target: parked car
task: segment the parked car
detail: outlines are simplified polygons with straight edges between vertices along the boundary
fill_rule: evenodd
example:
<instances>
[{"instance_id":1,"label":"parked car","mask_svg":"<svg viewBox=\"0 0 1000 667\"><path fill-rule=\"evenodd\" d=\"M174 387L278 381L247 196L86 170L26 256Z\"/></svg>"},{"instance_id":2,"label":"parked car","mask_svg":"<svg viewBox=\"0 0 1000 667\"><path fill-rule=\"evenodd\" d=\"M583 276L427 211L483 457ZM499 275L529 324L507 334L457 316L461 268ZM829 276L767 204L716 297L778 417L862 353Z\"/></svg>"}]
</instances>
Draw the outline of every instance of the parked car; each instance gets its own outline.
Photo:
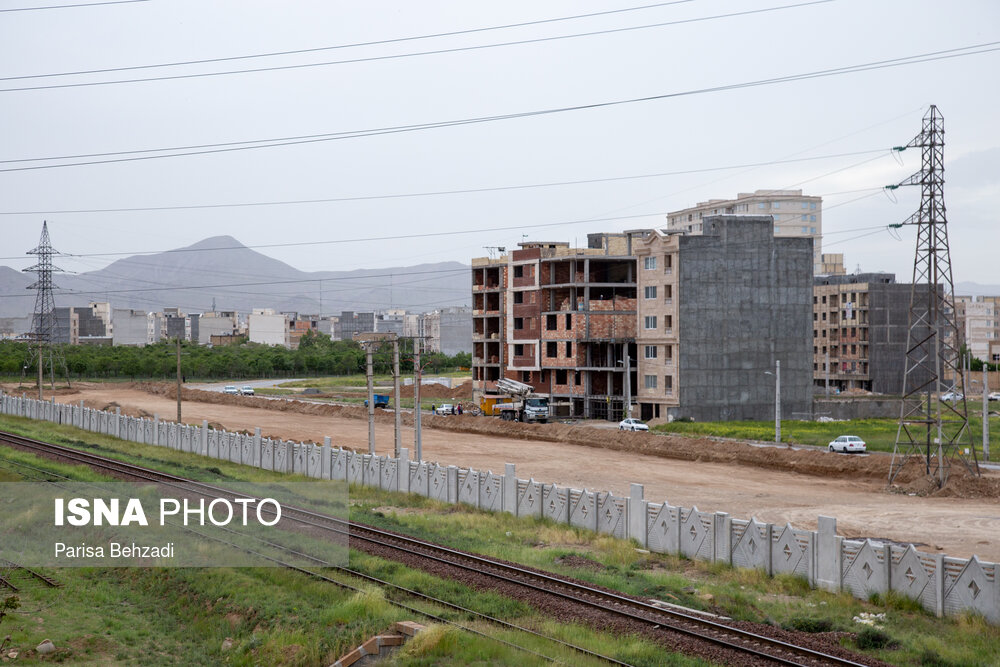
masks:
<instances>
[{"instance_id":1,"label":"parked car","mask_svg":"<svg viewBox=\"0 0 1000 667\"><path fill-rule=\"evenodd\" d=\"M451 404L443 404L436 407L435 413L439 415L450 415L454 414L454 406Z\"/></svg>"},{"instance_id":2,"label":"parked car","mask_svg":"<svg viewBox=\"0 0 1000 667\"><path fill-rule=\"evenodd\" d=\"M866 452L866 443L859 437L851 435L842 435L829 443L829 451L834 452Z\"/></svg>"},{"instance_id":3,"label":"parked car","mask_svg":"<svg viewBox=\"0 0 1000 667\"><path fill-rule=\"evenodd\" d=\"M619 423L619 430L624 431L648 431L649 429L648 425L637 419L631 418L626 418Z\"/></svg>"},{"instance_id":4,"label":"parked car","mask_svg":"<svg viewBox=\"0 0 1000 667\"><path fill-rule=\"evenodd\" d=\"M236 386L232 385L226 385L223 390L223 393L226 394L239 395L239 391Z\"/></svg>"},{"instance_id":5,"label":"parked car","mask_svg":"<svg viewBox=\"0 0 1000 667\"><path fill-rule=\"evenodd\" d=\"M964 396L961 392L953 391L948 391L940 395L940 401L952 402L964 400Z\"/></svg>"},{"instance_id":6,"label":"parked car","mask_svg":"<svg viewBox=\"0 0 1000 667\"><path fill-rule=\"evenodd\" d=\"M1000 391L996 391L998 392L992 392L987 395L988 401L1000 401Z\"/></svg>"},{"instance_id":7,"label":"parked car","mask_svg":"<svg viewBox=\"0 0 1000 667\"><path fill-rule=\"evenodd\" d=\"M246 396L255 396L254 388L248 385L244 385L240 390L240 394Z\"/></svg>"}]
</instances>

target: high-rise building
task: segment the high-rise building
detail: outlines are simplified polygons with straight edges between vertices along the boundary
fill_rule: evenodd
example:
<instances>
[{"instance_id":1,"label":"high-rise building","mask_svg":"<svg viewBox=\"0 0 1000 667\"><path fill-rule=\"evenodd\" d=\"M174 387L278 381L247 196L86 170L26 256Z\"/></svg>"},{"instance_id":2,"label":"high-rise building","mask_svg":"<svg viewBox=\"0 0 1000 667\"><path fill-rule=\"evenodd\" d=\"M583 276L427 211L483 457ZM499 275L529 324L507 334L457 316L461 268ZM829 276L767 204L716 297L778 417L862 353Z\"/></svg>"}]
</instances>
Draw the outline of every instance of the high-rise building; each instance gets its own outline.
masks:
<instances>
[{"instance_id":1,"label":"high-rise building","mask_svg":"<svg viewBox=\"0 0 1000 667\"><path fill-rule=\"evenodd\" d=\"M812 241L809 237L790 238L774 237L770 216L706 215L699 220L697 233L654 230L636 243L638 296L636 312L637 388L635 394L641 419L691 418L699 421L718 420L767 419L774 414L776 362L780 362L782 412L787 415L811 413L811 364L810 343L812 288Z\"/></svg>"},{"instance_id":2,"label":"high-rise building","mask_svg":"<svg viewBox=\"0 0 1000 667\"><path fill-rule=\"evenodd\" d=\"M959 344L964 346L972 357L985 361L990 361L990 345L995 342L1000 341L1000 296L955 296L955 302L959 340Z\"/></svg>"},{"instance_id":3,"label":"high-rise building","mask_svg":"<svg viewBox=\"0 0 1000 667\"><path fill-rule=\"evenodd\" d=\"M667 218L669 231L685 231L691 234L703 234L703 217L713 215L737 214L750 215L769 215L773 217L774 235L779 237L808 238L813 239L813 273L817 275L824 273L821 245L822 235L822 197L803 195L802 190L757 190L752 193L739 193L735 199L710 199L693 207L668 213Z\"/></svg>"}]
</instances>

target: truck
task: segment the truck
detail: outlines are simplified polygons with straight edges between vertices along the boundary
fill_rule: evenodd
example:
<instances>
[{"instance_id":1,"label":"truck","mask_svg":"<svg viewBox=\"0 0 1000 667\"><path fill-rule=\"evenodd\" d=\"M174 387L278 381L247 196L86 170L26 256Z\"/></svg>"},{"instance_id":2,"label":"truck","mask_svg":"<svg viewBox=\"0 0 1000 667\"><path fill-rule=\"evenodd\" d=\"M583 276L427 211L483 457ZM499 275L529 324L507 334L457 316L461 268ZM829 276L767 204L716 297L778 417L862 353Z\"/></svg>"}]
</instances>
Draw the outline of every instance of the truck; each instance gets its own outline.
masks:
<instances>
[{"instance_id":1,"label":"truck","mask_svg":"<svg viewBox=\"0 0 1000 667\"><path fill-rule=\"evenodd\" d=\"M388 408L389 404L389 395L377 394L373 394L373 403L375 408ZM365 399L364 403L365 407L368 407L368 399Z\"/></svg>"},{"instance_id":2,"label":"truck","mask_svg":"<svg viewBox=\"0 0 1000 667\"><path fill-rule=\"evenodd\" d=\"M480 401L480 408L484 415L500 416L502 420L513 421L547 423L549 417L548 398L534 393L534 387L528 384L505 378L501 378L496 383L498 394L484 394Z\"/></svg>"}]
</instances>

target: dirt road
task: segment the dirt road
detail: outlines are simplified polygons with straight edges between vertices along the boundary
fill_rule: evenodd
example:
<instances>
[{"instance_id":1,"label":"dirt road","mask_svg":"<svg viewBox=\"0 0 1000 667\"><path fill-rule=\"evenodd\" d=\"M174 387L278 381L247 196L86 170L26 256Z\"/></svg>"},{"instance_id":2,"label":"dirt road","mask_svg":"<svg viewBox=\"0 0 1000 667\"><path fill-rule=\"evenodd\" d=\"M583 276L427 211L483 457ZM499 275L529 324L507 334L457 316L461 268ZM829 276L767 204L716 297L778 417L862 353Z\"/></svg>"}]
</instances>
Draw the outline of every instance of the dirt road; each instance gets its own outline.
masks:
<instances>
[{"instance_id":1,"label":"dirt road","mask_svg":"<svg viewBox=\"0 0 1000 667\"><path fill-rule=\"evenodd\" d=\"M927 552L939 549L950 556L965 557L975 554L986 560L1000 561L1000 502L996 498L976 499L912 496L886 493L883 481L867 478L831 478L717 462L675 460L636 453L603 450L566 443L454 432L424 427L423 434L424 459L500 472L508 461L516 464L518 477L627 495L630 482L643 483L647 499L730 513L735 518L756 518L775 523L789 522L800 528L814 528L817 515L837 516L839 533L849 537L875 537L922 544ZM367 448L367 422L361 419L283 412L241 405L223 405L185 400L184 421L195 422L205 419L230 429L249 429L260 426L264 434L287 439L320 441L329 434L335 444L363 450ZM171 397L150 394L134 388L103 385L56 397L61 402L85 402L99 408L115 402L128 412L173 416L176 403ZM392 423L376 423L377 452L391 452L393 445ZM402 446L413 449L413 429L406 427L402 436Z\"/></svg>"}]
</instances>

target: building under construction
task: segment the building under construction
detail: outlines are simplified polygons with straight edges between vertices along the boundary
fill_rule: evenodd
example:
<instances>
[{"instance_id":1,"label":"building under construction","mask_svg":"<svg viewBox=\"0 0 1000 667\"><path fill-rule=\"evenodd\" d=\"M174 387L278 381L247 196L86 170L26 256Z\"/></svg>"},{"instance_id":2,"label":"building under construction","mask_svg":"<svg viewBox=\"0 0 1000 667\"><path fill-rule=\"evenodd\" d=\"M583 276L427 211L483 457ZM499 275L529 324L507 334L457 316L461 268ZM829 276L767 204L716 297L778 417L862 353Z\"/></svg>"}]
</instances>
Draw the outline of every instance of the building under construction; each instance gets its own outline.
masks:
<instances>
[{"instance_id":1,"label":"building under construction","mask_svg":"<svg viewBox=\"0 0 1000 667\"><path fill-rule=\"evenodd\" d=\"M632 252L633 240L641 237L644 232L588 234L588 248L573 248L565 242L528 242L519 244L519 249L495 258L472 259L473 329L473 386L477 397L496 390L496 380L505 377L532 385L537 393L549 397L552 416L622 419L626 390L626 358L634 369L636 326L636 262Z\"/></svg>"}]
</instances>

